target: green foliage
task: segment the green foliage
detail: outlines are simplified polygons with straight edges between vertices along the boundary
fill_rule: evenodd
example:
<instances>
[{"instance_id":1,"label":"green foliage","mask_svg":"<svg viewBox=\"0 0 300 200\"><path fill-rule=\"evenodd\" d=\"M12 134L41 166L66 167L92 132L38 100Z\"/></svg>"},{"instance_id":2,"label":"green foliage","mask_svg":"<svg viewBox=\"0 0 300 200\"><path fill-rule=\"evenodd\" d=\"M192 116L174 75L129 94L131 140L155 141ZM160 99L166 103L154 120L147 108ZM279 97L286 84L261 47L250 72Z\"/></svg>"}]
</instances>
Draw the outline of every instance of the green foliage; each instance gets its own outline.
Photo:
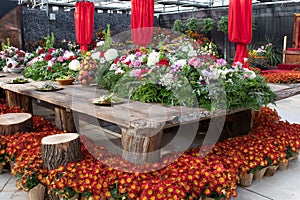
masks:
<instances>
[{"instance_id":1,"label":"green foliage","mask_svg":"<svg viewBox=\"0 0 300 200\"><path fill-rule=\"evenodd\" d=\"M259 110L262 105L266 105L269 103L275 104L274 99L276 95L272 91L268 85L266 84L265 79L261 76L257 75L255 79L242 79L236 76L231 77L234 83L233 85L231 82L224 82L226 94L227 102L227 109L229 109L248 108Z\"/></svg>"},{"instance_id":2,"label":"green foliage","mask_svg":"<svg viewBox=\"0 0 300 200\"><path fill-rule=\"evenodd\" d=\"M112 44L111 32L110 28L110 24L107 25L107 29L105 32L105 30L103 31L104 39L105 39L104 43L101 47L101 50L104 51L108 50L111 46Z\"/></svg>"},{"instance_id":3,"label":"green foliage","mask_svg":"<svg viewBox=\"0 0 300 200\"><path fill-rule=\"evenodd\" d=\"M65 76L71 77L75 77L77 76L77 72L74 71L69 69L68 63L65 63L54 65L50 67L47 66L47 61L38 61L40 62L36 62L31 66L26 67L24 71L22 73L23 76L27 78L30 78L37 81L46 80L54 80L57 78L64 77Z\"/></svg>"},{"instance_id":4,"label":"green foliage","mask_svg":"<svg viewBox=\"0 0 300 200\"><path fill-rule=\"evenodd\" d=\"M199 26L198 19L193 17L191 19L190 17L187 21L187 22L186 26L188 30L193 31L198 31L198 24Z\"/></svg>"},{"instance_id":5,"label":"green foliage","mask_svg":"<svg viewBox=\"0 0 300 200\"><path fill-rule=\"evenodd\" d=\"M27 173L27 177L26 180L27 180L24 185L24 187L28 189L29 190L30 190L36 186L40 183L36 176L35 172L33 170L31 173Z\"/></svg>"},{"instance_id":6,"label":"green foliage","mask_svg":"<svg viewBox=\"0 0 300 200\"><path fill-rule=\"evenodd\" d=\"M201 31L205 33L207 33L213 29L215 21L211 18L205 18L201 23Z\"/></svg>"},{"instance_id":7,"label":"green foliage","mask_svg":"<svg viewBox=\"0 0 300 200\"><path fill-rule=\"evenodd\" d=\"M220 31L226 34L228 33L228 16L224 16L217 22L217 27L219 32Z\"/></svg>"},{"instance_id":8,"label":"green foliage","mask_svg":"<svg viewBox=\"0 0 300 200\"><path fill-rule=\"evenodd\" d=\"M172 30L177 33L184 33L186 28L185 27L182 21L182 20L179 19L175 21L173 26Z\"/></svg>"},{"instance_id":9,"label":"green foliage","mask_svg":"<svg viewBox=\"0 0 300 200\"><path fill-rule=\"evenodd\" d=\"M45 48L48 49L52 48L53 47L55 42L54 34L52 31L51 36L49 36L49 35L45 37L46 42L45 43Z\"/></svg>"}]
</instances>

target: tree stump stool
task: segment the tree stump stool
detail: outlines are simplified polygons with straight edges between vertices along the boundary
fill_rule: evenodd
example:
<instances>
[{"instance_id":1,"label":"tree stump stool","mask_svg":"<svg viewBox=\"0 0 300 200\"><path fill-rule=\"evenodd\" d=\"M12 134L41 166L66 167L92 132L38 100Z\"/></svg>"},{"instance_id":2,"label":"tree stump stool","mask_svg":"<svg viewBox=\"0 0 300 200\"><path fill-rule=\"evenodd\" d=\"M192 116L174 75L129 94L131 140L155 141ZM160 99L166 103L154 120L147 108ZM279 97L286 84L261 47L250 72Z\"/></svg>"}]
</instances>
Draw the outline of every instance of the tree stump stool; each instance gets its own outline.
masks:
<instances>
[{"instance_id":1,"label":"tree stump stool","mask_svg":"<svg viewBox=\"0 0 300 200\"><path fill-rule=\"evenodd\" d=\"M77 162L81 160L82 159L81 144L79 134L75 133L67 133L63 134L57 134L44 137L41 142L42 143L41 148L42 154L43 166L48 168L49 170L54 169L62 165L64 166L71 162Z\"/></svg>"},{"instance_id":2,"label":"tree stump stool","mask_svg":"<svg viewBox=\"0 0 300 200\"><path fill-rule=\"evenodd\" d=\"M8 114L4 114L0 115L0 134L5 136L7 135L11 135L17 132L27 131L32 131L33 127L32 115L29 113L6 113Z\"/></svg>"}]
</instances>

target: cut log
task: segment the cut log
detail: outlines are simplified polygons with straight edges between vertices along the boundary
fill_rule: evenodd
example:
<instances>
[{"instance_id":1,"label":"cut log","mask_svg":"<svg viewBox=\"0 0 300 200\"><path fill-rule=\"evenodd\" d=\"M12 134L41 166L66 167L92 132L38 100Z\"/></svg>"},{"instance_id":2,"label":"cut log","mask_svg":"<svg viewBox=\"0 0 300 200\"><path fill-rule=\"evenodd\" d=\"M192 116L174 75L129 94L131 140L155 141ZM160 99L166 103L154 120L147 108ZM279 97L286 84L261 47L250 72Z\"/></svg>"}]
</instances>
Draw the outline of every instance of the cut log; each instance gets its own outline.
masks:
<instances>
[{"instance_id":1,"label":"cut log","mask_svg":"<svg viewBox=\"0 0 300 200\"><path fill-rule=\"evenodd\" d=\"M32 119L32 115L29 113L6 113L8 114L4 114L0 115L0 134L3 135L11 135L17 132L27 132L32 131L33 125Z\"/></svg>"},{"instance_id":2,"label":"cut log","mask_svg":"<svg viewBox=\"0 0 300 200\"><path fill-rule=\"evenodd\" d=\"M61 107L55 107L55 123L56 127L62 130L64 130L68 132L76 132L76 129L73 117L73 115L72 111L67 111L65 108Z\"/></svg>"},{"instance_id":3,"label":"cut log","mask_svg":"<svg viewBox=\"0 0 300 200\"><path fill-rule=\"evenodd\" d=\"M58 167L61 165L65 166L66 165L71 162L77 162L81 160L82 159L81 144L79 134L75 133L66 133L64 134L57 134L48 136L43 138L41 147L42 153L43 166L50 170Z\"/></svg>"},{"instance_id":4,"label":"cut log","mask_svg":"<svg viewBox=\"0 0 300 200\"><path fill-rule=\"evenodd\" d=\"M161 158L161 153L160 148L162 133L163 124L155 122L145 121L139 122L130 128L126 129L122 129L122 146L123 150L122 154L122 158L134 164L143 164L148 163L159 162Z\"/></svg>"},{"instance_id":5,"label":"cut log","mask_svg":"<svg viewBox=\"0 0 300 200\"><path fill-rule=\"evenodd\" d=\"M19 107L25 111L25 112L32 113L33 109L32 108L32 98L28 96L20 94L7 90L6 91L6 100L9 107Z\"/></svg>"}]
</instances>

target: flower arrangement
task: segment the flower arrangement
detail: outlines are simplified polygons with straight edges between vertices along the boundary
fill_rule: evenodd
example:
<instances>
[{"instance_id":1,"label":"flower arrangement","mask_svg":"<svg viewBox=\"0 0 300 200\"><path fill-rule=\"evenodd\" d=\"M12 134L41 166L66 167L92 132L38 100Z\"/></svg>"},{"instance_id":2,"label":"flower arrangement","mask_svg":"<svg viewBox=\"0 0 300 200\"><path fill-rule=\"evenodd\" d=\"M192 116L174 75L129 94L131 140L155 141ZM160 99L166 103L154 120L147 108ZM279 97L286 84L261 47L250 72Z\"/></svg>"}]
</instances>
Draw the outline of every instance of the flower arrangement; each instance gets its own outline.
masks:
<instances>
[{"instance_id":1,"label":"flower arrangement","mask_svg":"<svg viewBox=\"0 0 300 200\"><path fill-rule=\"evenodd\" d=\"M270 65L275 66L280 62L279 56L275 50L272 44L273 43L268 43L268 44L260 46L259 48L250 50L249 53L249 61L251 65L252 63L252 67L263 68L261 67L266 67L266 65Z\"/></svg>"},{"instance_id":2,"label":"flower arrangement","mask_svg":"<svg viewBox=\"0 0 300 200\"><path fill-rule=\"evenodd\" d=\"M217 59L213 56L205 53L211 50L205 49L197 52L190 43L186 43L182 42L180 47L178 47L176 52L170 53L160 49L159 51L148 49L138 49L132 52L128 55L123 55L114 60L113 64L107 63L100 66L98 73L98 82L99 86L114 92L125 98L129 97L134 100L146 102L158 102L170 105L199 106L203 108L216 109L215 105L211 105L211 101L212 97L209 92L209 83L216 82L223 85L226 93L227 109L248 108L258 109L263 105L274 102L274 94L266 84L264 78L250 70L244 68L240 65L232 66L227 64L225 60ZM180 90L183 86L186 90ZM238 94L233 91L240 91ZM195 98L191 98L193 94Z\"/></svg>"},{"instance_id":3,"label":"flower arrangement","mask_svg":"<svg viewBox=\"0 0 300 200\"><path fill-rule=\"evenodd\" d=\"M25 70L22 73L24 77L30 78L34 80L55 80L56 78L69 77L76 77L79 69L79 61L76 59L80 59L80 55L71 51L67 50L60 49L56 49L52 47L48 49L39 47L36 51L36 57L30 61L28 63Z\"/></svg>"}]
</instances>

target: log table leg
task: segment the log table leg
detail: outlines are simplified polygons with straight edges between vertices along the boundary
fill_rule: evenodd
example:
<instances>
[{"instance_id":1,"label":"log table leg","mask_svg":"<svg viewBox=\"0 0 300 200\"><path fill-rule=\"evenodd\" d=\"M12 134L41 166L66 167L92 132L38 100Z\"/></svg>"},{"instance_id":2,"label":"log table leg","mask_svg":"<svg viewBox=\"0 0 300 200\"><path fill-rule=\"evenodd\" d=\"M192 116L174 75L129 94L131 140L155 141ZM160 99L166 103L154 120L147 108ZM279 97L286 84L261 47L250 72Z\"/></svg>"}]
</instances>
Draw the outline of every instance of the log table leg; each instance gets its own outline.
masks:
<instances>
[{"instance_id":1,"label":"log table leg","mask_svg":"<svg viewBox=\"0 0 300 200\"><path fill-rule=\"evenodd\" d=\"M69 112L67 109L60 107L56 107L54 108L55 114L55 123L56 127L62 130L64 130L68 132L77 132L76 129L73 117L73 114L71 110Z\"/></svg>"},{"instance_id":2,"label":"log table leg","mask_svg":"<svg viewBox=\"0 0 300 200\"><path fill-rule=\"evenodd\" d=\"M161 123L153 122L148 121L148 122L144 121L140 122L136 121L134 125L129 128L122 128L122 146L123 148L122 157L126 160L134 164L141 164L148 163L159 162L161 158L161 154L160 150L161 146L161 139L162 135L163 127Z\"/></svg>"},{"instance_id":3,"label":"log table leg","mask_svg":"<svg viewBox=\"0 0 300 200\"><path fill-rule=\"evenodd\" d=\"M17 132L27 131L26 132L32 131L33 127L32 115L29 113L6 113L8 114L4 114L0 115L0 135L5 135L3 136L10 135L11 135Z\"/></svg>"},{"instance_id":4,"label":"log table leg","mask_svg":"<svg viewBox=\"0 0 300 200\"><path fill-rule=\"evenodd\" d=\"M5 91L6 95L6 100L9 107L13 107L17 106L24 110L26 112L31 113L33 112L32 105L32 98L28 96L19 94L16 93L8 90Z\"/></svg>"}]
</instances>

